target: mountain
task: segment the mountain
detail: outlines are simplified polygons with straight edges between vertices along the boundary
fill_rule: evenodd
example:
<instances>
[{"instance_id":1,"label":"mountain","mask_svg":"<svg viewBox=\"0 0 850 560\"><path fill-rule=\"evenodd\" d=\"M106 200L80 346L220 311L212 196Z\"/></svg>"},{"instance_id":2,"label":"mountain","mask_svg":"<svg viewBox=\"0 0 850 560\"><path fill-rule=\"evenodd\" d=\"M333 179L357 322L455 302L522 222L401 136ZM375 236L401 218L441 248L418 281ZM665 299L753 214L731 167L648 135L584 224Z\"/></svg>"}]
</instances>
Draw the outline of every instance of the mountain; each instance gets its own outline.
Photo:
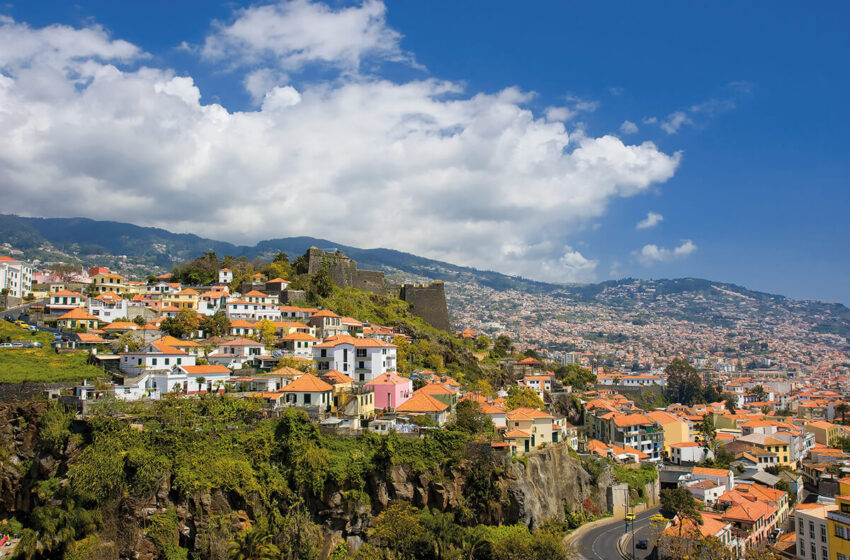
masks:
<instances>
[{"instance_id":1,"label":"mountain","mask_svg":"<svg viewBox=\"0 0 850 560\"><path fill-rule=\"evenodd\" d=\"M591 284L552 284L448 263L386 248L364 249L314 237L294 237L265 240L253 246L238 245L204 238L191 234L178 234L162 229L109 221L98 221L82 218L41 218L0 215L0 236L15 248L24 250L29 258L42 258L49 246L54 250L77 258L86 264L115 262L104 258L122 256L141 268L154 266L169 269L173 263L193 258L212 250L220 256L229 255L251 258L269 258L280 250L293 257L304 253L311 245L326 250L339 249L356 261L360 269L374 269L444 281L453 285L449 291L451 304L457 310L459 301L465 299L485 307L486 301L475 301L466 286L478 285L497 291L539 296L554 301L598 304L619 312L632 312L640 322L643 310L647 310L647 319L668 318L703 324L727 326L732 324L731 317L744 313L767 320L782 316L793 316L810 325L814 332L850 336L850 309L841 304L793 300L777 295L754 291L736 285L692 278L649 280L623 279Z\"/></svg>"}]
</instances>

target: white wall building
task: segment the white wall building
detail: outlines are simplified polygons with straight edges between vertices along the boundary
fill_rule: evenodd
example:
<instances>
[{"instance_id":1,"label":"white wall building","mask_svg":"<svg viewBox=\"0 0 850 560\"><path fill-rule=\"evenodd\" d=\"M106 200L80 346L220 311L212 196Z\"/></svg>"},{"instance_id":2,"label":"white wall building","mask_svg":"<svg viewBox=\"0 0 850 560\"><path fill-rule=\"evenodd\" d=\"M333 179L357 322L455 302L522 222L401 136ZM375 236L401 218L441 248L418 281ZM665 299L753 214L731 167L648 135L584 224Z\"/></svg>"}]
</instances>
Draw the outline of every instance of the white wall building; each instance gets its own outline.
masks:
<instances>
[{"instance_id":1,"label":"white wall building","mask_svg":"<svg viewBox=\"0 0 850 560\"><path fill-rule=\"evenodd\" d=\"M105 323L111 323L128 317L128 301L114 292L106 292L94 298L88 298L88 307L89 313Z\"/></svg>"},{"instance_id":2,"label":"white wall building","mask_svg":"<svg viewBox=\"0 0 850 560\"><path fill-rule=\"evenodd\" d=\"M356 338L349 335L339 335L331 337L320 343L314 345L312 349L313 358L316 362L318 373L324 373L334 369L350 376L359 382L367 382L384 373L396 371L397 366L396 353L396 346L376 339L366 338Z\"/></svg>"},{"instance_id":3,"label":"white wall building","mask_svg":"<svg viewBox=\"0 0 850 560\"><path fill-rule=\"evenodd\" d=\"M33 271L31 266L27 263L15 259L11 257L3 256L0 259L0 290L8 290L8 295L19 298L23 298L26 294L32 290L32 283Z\"/></svg>"},{"instance_id":4,"label":"white wall building","mask_svg":"<svg viewBox=\"0 0 850 560\"><path fill-rule=\"evenodd\" d=\"M187 365L195 365L195 357L183 351L168 346L159 342L152 342L135 352L125 352L119 353L120 358L119 367L120 371L132 376L136 376L145 373L165 372L171 370L174 366Z\"/></svg>"}]
</instances>

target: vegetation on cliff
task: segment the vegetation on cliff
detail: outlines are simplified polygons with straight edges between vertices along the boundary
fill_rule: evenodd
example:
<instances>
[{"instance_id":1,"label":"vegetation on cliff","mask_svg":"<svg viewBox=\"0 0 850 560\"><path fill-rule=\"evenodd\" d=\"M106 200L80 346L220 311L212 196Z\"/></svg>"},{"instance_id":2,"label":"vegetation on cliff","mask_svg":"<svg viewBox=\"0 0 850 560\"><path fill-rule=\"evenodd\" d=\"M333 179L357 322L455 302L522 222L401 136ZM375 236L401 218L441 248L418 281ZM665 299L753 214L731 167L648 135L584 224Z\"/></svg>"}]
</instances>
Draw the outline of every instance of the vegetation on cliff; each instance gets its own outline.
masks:
<instances>
[{"instance_id":1,"label":"vegetation on cliff","mask_svg":"<svg viewBox=\"0 0 850 560\"><path fill-rule=\"evenodd\" d=\"M498 462L470 451L478 423L474 419L434 433L423 439L367 433L355 438L326 435L300 411L288 408L279 419L267 419L256 401L208 394L200 399L167 398L152 404L107 402L91 417L82 421L59 405L49 405L27 419L19 417L0 434L2 485L14 492L4 504L25 527L17 555L23 558L117 557L130 550L147 549L146 558L225 558L261 541L278 549L282 558L317 559L330 550L321 546L334 522L323 516L331 508L343 512L346 527L364 524L356 533L365 545L357 552L339 546L336 558L445 558L506 559L521 551L524 558L558 558L563 551L558 536L570 526L554 524L533 532L523 526L488 527L481 522L497 522L507 499L499 483L505 474ZM382 499L380 488L402 476L407 480L429 479L463 486L456 503L443 503L438 509L416 508L400 499ZM400 540L387 541L387 535L400 530L393 519L422 528L415 553Z\"/></svg>"}]
</instances>

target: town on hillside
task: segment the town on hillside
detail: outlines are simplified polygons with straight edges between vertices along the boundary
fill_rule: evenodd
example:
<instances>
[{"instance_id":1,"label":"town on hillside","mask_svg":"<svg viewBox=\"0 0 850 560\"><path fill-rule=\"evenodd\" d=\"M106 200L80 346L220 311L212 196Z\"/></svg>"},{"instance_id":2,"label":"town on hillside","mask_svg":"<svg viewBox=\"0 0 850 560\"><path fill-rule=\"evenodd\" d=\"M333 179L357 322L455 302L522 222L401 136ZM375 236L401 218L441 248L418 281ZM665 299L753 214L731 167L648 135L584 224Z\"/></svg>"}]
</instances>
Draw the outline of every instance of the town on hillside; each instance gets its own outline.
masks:
<instances>
[{"instance_id":1,"label":"town on hillside","mask_svg":"<svg viewBox=\"0 0 850 560\"><path fill-rule=\"evenodd\" d=\"M285 254L249 276L224 265L193 281L185 269L135 280L98 266L85 270L38 268L12 256L0 258L0 280L6 305L0 360L26 359L29 343L41 337L49 343L39 351L59 356L83 355L93 377L46 388L45 395L85 416L106 403L196 399L217 395L259 402L266 418L297 408L325 432L353 435L371 432L423 439L450 426L467 425L494 455L520 462L559 446L585 461L608 463L626 494L621 499L609 488L609 513L626 521L632 549L664 558L682 558L712 550L715 558L799 558L807 560L845 560L850 557L850 387L846 359L824 350L818 363L775 366L769 360L745 369L732 362L676 352L675 338L652 356L637 355L627 342L605 341L606 354L623 358L612 364L588 349L551 354L517 346L506 333L480 331L456 322L452 332L439 331L417 317L419 328L369 321L356 306L333 309L334 282L321 271L298 279ZM476 375L453 360L453 351L474 356ZM637 514L661 511L640 521ZM651 364L645 368L629 367L635 362Z\"/></svg>"}]
</instances>

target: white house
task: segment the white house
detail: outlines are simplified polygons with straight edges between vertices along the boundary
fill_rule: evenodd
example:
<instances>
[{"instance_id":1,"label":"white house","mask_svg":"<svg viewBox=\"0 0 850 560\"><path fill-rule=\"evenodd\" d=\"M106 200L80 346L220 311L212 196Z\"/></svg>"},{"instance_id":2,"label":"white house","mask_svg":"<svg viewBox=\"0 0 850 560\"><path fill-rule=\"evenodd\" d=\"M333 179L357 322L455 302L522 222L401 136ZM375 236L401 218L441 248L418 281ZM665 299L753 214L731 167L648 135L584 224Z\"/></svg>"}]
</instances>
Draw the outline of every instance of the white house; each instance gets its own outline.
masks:
<instances>
[{"instance_id":1,"label":"white house","mask_svg":"<svg viewBox=\"0 0 850 560\"><path fill-rule=\"evenodd\" d=\"M333 386L323 381L314 375L310 374L305 374L287 385L280 390L285 396L285 402L291 405L305 407L317 407L324 410L328 409L333 403Z\"/></svg>"},{"instance_id":2,"label":"white house","mask_svg":"<svg viewBox=\"0 0 850 560\"><path fill-rule=\"evenodd\" d=\"M177 366L175 371L180 373L185 376L183 388L184 392L188 394L206 393L218 391L230 379L231 371L226 367L222 365L204 365L184 366Z\"/></svg>"},{"instance_id":3,"label":"white house","mask_svg":"<svg viewBox=\"0 0 850 560\"><path fill-rule=\"evenodd\" d=\"M148 372L157 372L170 371L174 366L187 365L195 365L195 356L183 351L166 345L160 342L153 342L134 352L125 352L119 353L120 358L119 365L120 371L129 375L136 376Z\"/></svg>"},{"instance_id":4,"label":"white house","mask_svg":"<svg viewBox=\"0 0 850 560\"><path fill-rule=\"evenodd\" d=\"M684 483L683 487L690 491L693 496L707 505L712 506L716 503L718 499L726 490L724 485L714 480L708 479L692 480Z\"/></svg>"},{"instance_id":5,"label":"white house","mask_svg":"<svg viewBox=\"0 0 850 560\"><path fill-rule=\"evenodd\" d=\"M108 291L101 294L96 297L88 299L88 307L89 313L105 323L111 323L127 317L128 305L128 301L113 291Z\"/></svg>"},{"instance_id":6,"label":"white house","mask_svg":"<svg viewBox=\"0 0 850 560\"><path fill-rule=\"evenodd\" d=\"M86 308L86 297L82 294L65 289L58 291L50 294L49 301L49 306L51 313L60 315L77 308Z\"/></svg>"},{"instance_id":7,"label":"white house","mask_svg":"<svg viewBox=\"0 0 850 560\"><path fill-rule=\"evenodd\" d=\"M701 467L694 467L694 468L690 476L692 480L712 480L724 486L726 491L727 490L731 491L734 487L735 483L734 478L734 474L732 470Z\"/></svg>"},{"instance_id":8,"label":"white house","mask_svg":"<svg viewBox=\"0 0 850 560\"><path fill-rule=\"evenodd\" d=\"M272 321L279 321L282 317L280 309L276 304L270 303L253 302L243 299L229 301L226 305L228 319L248 319L256 321L266 319Z\"/></svg>"},{"instance_id":9,"label":"white house","mask_svg":"<svg viewBox=\"0 0 850 560\"><path fill-rule=\"evenodd\" d=\"M281 340L285 351L289 352L296 357L311 358L313 346L320 341L316 338L306 333L295 331L283 337Z\"/></svg>"},{"instance_id":10,"label":"white house","mask_svg":"<svg viewBox=\"0 0 850 560\"><path fill-rule=\"evenodd\" d=\"M676 464L694 464L703 461L707 458L707 449L696 442L682 442L678 443L670 444L670 461Z\"/></svg>"},{"instance_id":11,"label":"white house","mask_svg":"<svg viewBox=\"0 0 850 560\"><path fill-rule=\"evenodd\" d=\"M600 385L610 385L628 387L647 387L655 385L663 387L665 384L664 376L648 374L616 374L599 374L597 383Z\"/></svg>"},{"instance_id":12,"label":"white house","mask_svg":"<svg viewBox=\"0 0 850 560\"><path fill-rule=\"evenodd\" d=\"M211 291L199 294L199 299L197 312L202 315L211 316L220 311L226 311L226 307L228 298L228 294L223 291Z\"/></svg>"},{"instance_id":13,"label":"white house","mask_svg":"<svg viewBox=\"0 0 850 560\"><path fill-rule=\"evenodd\" d=\"M218 284L230 284L233 280L233 272L228 268L221 268L218 273Z\"/></svg>"},{"instance_id":14,"label":"white house","mask_svg":"<svg viewBox=\"0 0 850 560\"><path fill-rule=\"evenodd\" d=\"M7 256L0 256L0 290L8 290L8 294L13 297L22 298L32 290L32 282L33 272L32 268L29 264Z\"/></svg>"},{"instance_id":15,"label":"white house","mask_svg":"<svg viewBox=\"0 0 850 560\"><path fill-rule=\"evenodd\" d=\"M335 369L352 377L358 382L367 382L384 373L396 371L397 365L396 354L397 346L376 339L366 338L356 338L349 335L338 335L326 339L322 342L313 345L312 355L317 365L317 369L321 374Z\"/></svg>"},{"instance_id":16,"label":"white house","mask_svg":"<svg viewBox=\"0 0 850 560\"><path fill-rule=\"evenodd\" d=\"M231 369L241 369L244 364L257 357L266 356L271 356L270 352L266 350L264 344L253 340L241 338L230 340L225 340L220 343L219 347L210 352L207 357L209 363L224 365Z\"/></svg>"}]
</instances>

